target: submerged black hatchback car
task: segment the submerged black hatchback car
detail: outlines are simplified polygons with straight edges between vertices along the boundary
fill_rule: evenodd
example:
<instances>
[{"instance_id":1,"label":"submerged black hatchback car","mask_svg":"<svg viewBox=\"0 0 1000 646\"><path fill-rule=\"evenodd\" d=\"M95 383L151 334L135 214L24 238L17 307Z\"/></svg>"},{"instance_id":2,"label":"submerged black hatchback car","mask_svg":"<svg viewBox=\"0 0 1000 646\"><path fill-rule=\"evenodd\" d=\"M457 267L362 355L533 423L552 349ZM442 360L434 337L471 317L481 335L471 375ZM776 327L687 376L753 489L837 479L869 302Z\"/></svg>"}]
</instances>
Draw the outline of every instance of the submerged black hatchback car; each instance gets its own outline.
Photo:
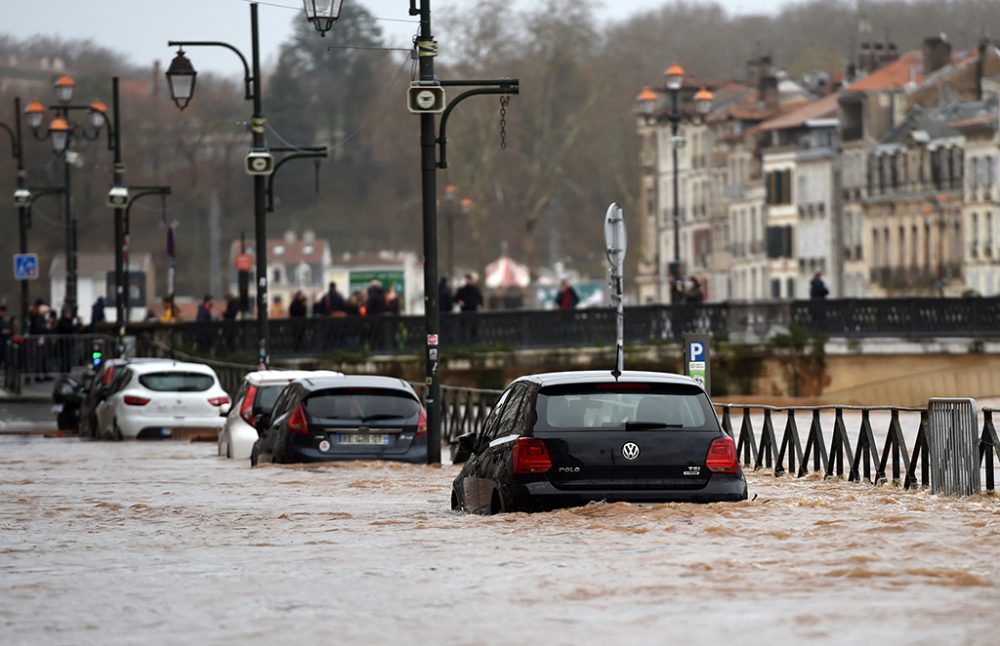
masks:
<instances>
[{"instance_id":1,"label":"submerged black hatchback car","mask_svg":"<svg viewBox=\"0 0 1000 646\"><path fill-rule=\"evenodd\" d=\"M295 463L343 460L392 460L425 464L427 457L427 425L425 412L418 397L411 386L400 379L376 376L338 376L334 377L306 377L290 382L274 402L270 419L264 419L257 430L263 431L251 450L251 465L262 463Z\"/></svg>"},{"instance_id":2,"label":"submerged black hatchback car","mask_svg":"<svg viewBox=\"0 0 1000 646\"><path fill-rule=\"evenodd\" d=\"M706 391L689 377L664 373L627 371L616 381L609 372L586 371L539 374L518 379L503 392L480 433L461 436L458 451L472 454L453 483L451 508L481 513L536 510L602 501L661 502L673 501L692 502L738 501L747 499L747 484L739 466L733 440L722 430Z\"/></svg>"}]
</instances>

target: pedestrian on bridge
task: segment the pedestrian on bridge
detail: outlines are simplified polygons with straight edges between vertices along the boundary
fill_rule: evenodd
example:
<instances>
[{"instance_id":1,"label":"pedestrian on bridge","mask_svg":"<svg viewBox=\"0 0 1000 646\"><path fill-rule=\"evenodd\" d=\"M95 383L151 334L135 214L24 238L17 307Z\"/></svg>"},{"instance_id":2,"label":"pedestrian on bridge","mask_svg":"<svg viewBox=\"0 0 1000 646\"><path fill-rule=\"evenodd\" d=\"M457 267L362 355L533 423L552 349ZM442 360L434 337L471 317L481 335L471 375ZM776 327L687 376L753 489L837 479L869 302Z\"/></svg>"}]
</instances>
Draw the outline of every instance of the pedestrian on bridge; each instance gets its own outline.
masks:
<instances>
[{"instance_id":1,"label":"pedestrian on bridge","mask_svg":"<svg viewBox=\"0 0 1000 646\"><path fill-rule=\"evenodd\" d=\"M829 292L828 288L826 286L821 272L816 272L810 283L810 299L816 299L820 300L824 299L828 296Z\"/></svg>"},{"instance_id":2,"label":"pedestrian on bridge","mask_svg":"<svg viewBox=\"0 0 1000 646\"><path fill-rule=\"evenodd\" d=\"M463 315L475 315L484 302L482 294L475 282L474 277L470 274L465 274L465 284L455 293L455 299L458 304ZM463 341L467 343L475 343L478 339L478 324L476 317L463 317L461 326L462 330Z\"/></svg>"},{"instance_id":3,"label":"pedestrian on bridge","mask_svg":"<svg viewBox=\"0 0 1000 646\"><path fill-rule=\"evenodd\" d=\"M575 309L579 302L579 297L576 291L569 283L568 279L562 279L560 288L555 298L555 302L557 307L562 310L566 310Z\"/></svg>"}]
</instances>

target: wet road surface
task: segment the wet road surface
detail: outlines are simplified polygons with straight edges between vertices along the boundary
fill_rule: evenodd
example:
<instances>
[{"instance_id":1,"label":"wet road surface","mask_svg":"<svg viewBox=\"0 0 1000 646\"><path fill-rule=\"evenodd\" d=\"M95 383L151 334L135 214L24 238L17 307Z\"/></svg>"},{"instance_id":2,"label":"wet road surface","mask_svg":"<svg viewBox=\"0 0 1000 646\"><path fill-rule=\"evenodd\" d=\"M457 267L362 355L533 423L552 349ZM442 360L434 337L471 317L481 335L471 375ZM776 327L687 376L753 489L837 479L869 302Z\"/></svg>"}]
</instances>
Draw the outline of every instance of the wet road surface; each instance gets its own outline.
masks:
<instances>
[{"instance_id":1,"label":"wet road surface","mask_svg":"<svg viewBox=\"0 0 1000 646\"><path fill-rule=\"evenodd\" d=\"M450 483L458 468L356 463L315 467L262 467L216 458L214 444L152 443L97 443L36 437L1 437L0 442L0 566L4 603L0 605L0 643L9 644L68 643L149 644L386 643L724 643L834 642L839 643L995 643L1000 618L1000 499L983 494L959 502L894 487L750 475L751 502L700 506L605 504L541 514L476 517L448 511Z\"/></svg>"}]
</instances>

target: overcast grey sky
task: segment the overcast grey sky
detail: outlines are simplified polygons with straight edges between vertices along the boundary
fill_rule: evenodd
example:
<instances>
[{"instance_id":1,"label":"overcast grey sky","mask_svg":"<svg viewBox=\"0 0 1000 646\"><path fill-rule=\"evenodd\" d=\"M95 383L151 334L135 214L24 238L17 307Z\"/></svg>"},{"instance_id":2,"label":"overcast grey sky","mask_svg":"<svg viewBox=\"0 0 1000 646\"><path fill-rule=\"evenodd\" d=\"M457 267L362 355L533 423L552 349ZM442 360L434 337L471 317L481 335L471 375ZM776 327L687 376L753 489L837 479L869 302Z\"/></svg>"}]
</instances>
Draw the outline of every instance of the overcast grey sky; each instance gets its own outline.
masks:
<instances>
[{"instance_id":1,"label":"overcast grey sky","mask_svg":"<svg viewBox=\"0 0 1000 646\"><path fill-rule=\"evenodd\" d=\"M0 30L21 38L36 34L57 34L66 38L92 40L98 44L123 53L135 64L148 65L158 58L166 62L173 55L165 43L171 39L228 41L249 54L250 46L249 11L245 0L2 0L5 10ZM265 61L272 57L291 31L292 19L302 15L302 0L261 0L260 10L262 55ZM392 44L403 46L409 43L417 25L408 14L409 1L405 0L344 0L344 12L350 12L352 5L362 4L378 18L385 34ZM240 71L239 62L230 52L206 49L191 55L197 69L235 75ZM621 19L637 11L654 8L666 4L666 0L604 0L600 15L602 19ZM786 0L717 0L719 4L734 13L771 11ZM477 0L432 0L432 10L438 18L455 11L468 12L476 10ZM710 0L687 0L696 3ZM519 0L523 6L529 0Z\"/></svg>"}]
</instances>

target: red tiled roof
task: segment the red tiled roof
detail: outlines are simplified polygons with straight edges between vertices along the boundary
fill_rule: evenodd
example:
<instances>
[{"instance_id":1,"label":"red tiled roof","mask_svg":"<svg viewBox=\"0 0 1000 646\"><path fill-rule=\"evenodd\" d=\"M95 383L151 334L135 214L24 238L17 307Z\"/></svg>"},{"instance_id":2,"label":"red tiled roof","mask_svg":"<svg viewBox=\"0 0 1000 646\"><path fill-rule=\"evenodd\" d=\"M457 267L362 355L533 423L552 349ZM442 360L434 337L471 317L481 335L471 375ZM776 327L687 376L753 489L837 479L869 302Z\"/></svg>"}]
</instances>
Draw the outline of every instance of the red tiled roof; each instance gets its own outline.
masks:
<instances>
[{"instance_id":1,"label":"red tiled roof","mask_svg":"<svg viewBox=\"0 0 1000 646\"><path fill-rule=\"evenodd\" d=\"M882 67L865 77L851 84L846 88L846 92L861 92L871 90L891 89L900 88L911 81L919 81L923 79L923 64L921 51L913 50L902 55L896 60Z\"/></svg>"},{"instance_id":2,"label":"red tiled roof","mask_svg":"<svg viewBox=\"0 0 1000 646\"><path fill-rule=\"evenodd\" d=\"M757 127L762 131L768 131L799 127L809 120L836 116L838 112L838 106L837 95L832 94L823 98L806 104L762 123Z\"/></svg>"}]
</instances>

